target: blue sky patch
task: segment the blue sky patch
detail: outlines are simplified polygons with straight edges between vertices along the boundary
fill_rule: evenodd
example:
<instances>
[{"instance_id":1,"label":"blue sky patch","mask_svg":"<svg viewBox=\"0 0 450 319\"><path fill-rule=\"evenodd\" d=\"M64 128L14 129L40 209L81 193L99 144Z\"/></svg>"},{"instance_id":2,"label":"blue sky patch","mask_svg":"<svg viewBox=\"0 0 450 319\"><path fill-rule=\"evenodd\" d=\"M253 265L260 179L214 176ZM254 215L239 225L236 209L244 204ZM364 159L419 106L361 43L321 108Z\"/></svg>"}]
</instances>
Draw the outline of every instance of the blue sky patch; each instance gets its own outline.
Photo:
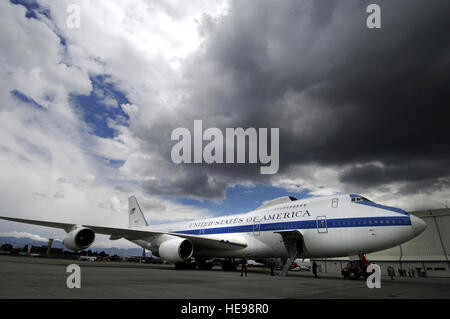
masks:
<instances>
[{"instance_id":1,"label":"blue sky patch","mask_svg":"<svg viewBox=\"0 0 450 319\"><path fill-rule=\"evenodd\" d=\"M220 202L208 200L197 200L186 198L176 198L175 201L181 204L201 208L207 209L219 216L232 214L245 213L262 205L262 202L284 196L293 196L299 199L310 197L308 189L300 193L287 191L286 189L262 184L256 184L255 187L248 187L240 185L236 185L235 187L228 187L226 193L226 198Z\"/></svg>"},{"instance_id":2,"label":"blue sky patch","mask_svg":"<svg viewBox=\"0 0 450 319\"><path fill-rule=\"evenodd\" d=\"M21 101L31 105L37 108L42 110L46 110L43 106L39 104L31 98L30 98L18 90L14 90L10 91L10 93L11 95Z\"/></svg>"},{"instance_id":3,"label":"blue sky patch","mask_svg":"<svg viewBox=\"0 0 450 319\"><path fill-rule=\"evenodd\" d=\"M39 4L38 4L36 0L10 0L10 2L16 5L20 5L24 6L27 10L26 15L27 18L32 19L30 18L38 19L38 14L42 14L46 16L46 17L50 19L50 11L47 9L41 8Z\"/></svg>"},{"instance_id":4,"label":"blue sky patch","mask_svg":"<svg viewBox=\"0 0 450 319\"><path fill-rule=\"evenodd\" d=\"M46 8L42 8L36 1L37 0L10 0L11 3L17 5L21 5L27 9L27 10L25 14L26 18L40 20L39 14L40 14L46 17L47 19L52 20L50 10ZM64 48L65 51L67 43L66 40L57 29L58 29L55 24L54 26L56 30L54 30L56 35L60 38L60 43Z\"/></svg>"},{"instance_id":5,"label":"blue sky patch","mask_svg":"<svg viewBox=\"0 0 450 319\"><path fill-rule=\"evenodd\" d=\"M124 94L120 91L116 89L109 79L109 76L101 75L90 78L93 86L90 96L82 95L71 95L71 101L75 106L75 107L81 110L84 120L91 128L95 135L105 138L113 138L115 135L115 130L108 125L108 120L113 120L127 126L128 115L124 113L120 105L130 103Z\"/></svg>"}]
</instances>

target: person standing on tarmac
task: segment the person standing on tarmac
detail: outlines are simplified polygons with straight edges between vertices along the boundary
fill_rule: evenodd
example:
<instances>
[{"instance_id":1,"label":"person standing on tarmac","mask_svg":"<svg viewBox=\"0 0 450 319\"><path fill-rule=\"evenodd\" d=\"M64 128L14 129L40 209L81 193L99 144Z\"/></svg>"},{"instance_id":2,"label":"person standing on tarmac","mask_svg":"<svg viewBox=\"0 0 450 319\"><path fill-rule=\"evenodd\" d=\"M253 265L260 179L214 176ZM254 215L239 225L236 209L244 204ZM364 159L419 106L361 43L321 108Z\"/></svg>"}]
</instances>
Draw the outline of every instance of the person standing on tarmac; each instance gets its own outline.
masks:
<instances>
[{"instance_id":1,"label":"person standing on tarmac","mask_svg":"<svg viewBox=\"0 0 450 319\"><path fill-rule=\"evenodd\" d=\"M389 275L391 280L394 280L394 278L393 278L395 274L394 268L391 266L389 266L387 270L388 271L388 275Z\"/></svg>"},{"instance_id":2,"label":"person standing on tarmac","mask_svg":"<svg viewBox=\"0 0 450 319\"><path fill-rule=\"evenodd\" d=\"M243 275L245 271L245 276L247 276L247 260L245 256L243 256L241 260L241 272L240 276L244 276Z\"/></svg>"},{"instance_id":3,"label":"person standing on tarmac","mask_svg":"<svg viewBox=\"0 0 450 319\"><path fill-rule=\"evenodd\" d=\"M313 270L314 278L315 278L319 277L317 275L317 265L315 261L313 261L312 270Z\"/></svg>"},{"instance_id":4,"label":"person standing on tarmac","mask_svg":"<svg viewBox=\"0 0 450 319\"><path fill-rule=\"evenodd\" d=\"M273 259L270 259L270 274L271 276L275 276L274 271L275 266L274 263Z\"/></svg>"}]
</instances>

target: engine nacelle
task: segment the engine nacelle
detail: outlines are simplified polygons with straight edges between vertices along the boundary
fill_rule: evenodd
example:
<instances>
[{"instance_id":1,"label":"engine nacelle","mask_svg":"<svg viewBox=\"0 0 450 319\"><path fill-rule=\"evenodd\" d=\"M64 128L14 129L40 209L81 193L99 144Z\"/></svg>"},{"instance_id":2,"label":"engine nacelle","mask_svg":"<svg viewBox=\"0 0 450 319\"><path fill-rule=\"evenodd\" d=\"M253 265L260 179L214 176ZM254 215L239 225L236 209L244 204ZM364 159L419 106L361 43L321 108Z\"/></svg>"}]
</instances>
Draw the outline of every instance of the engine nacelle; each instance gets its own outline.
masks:
<instances>
[{"instance_id":1,"label":"engine nacelle","mask_svg":"<svg viewBox=\"0 0 450 319\"><path fill-rule=\"evenodd\" d=\"M160 244L158 251L159 256L163 259L174 263L178 262L182 262L186 260L192 256L193 252L193 244L189 240L181 238L177 238L175 239L171 239L164 242Z\"/></svg>"},{"instance_id":2,"label":"engine nacelle","mask_svg":"<svg viewBox=\"0 0 450 319\"><path fill-rule=\"evenodd\" d=\"M91 246L95 239L95 233L91 229L82 227L71 230L63 240L63 245L67 248L74 251L82 250L87 248Z\"/></svg>"}]
</instances>

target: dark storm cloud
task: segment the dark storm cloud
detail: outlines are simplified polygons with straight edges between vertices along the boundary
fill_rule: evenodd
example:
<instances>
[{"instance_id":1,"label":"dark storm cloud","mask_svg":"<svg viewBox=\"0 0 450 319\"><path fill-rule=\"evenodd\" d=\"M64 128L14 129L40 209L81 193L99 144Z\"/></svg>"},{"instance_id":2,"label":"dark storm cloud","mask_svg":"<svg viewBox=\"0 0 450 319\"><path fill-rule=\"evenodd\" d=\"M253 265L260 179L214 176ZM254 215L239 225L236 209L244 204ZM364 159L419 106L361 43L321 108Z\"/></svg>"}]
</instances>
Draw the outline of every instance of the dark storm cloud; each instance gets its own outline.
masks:
<instances>
[{"instance_id":1,"label":"dark storm cloud","mask_svg":"<svg viewBox=\"0 0 450 319\"><path fill-rule=\"evenodd\" d=\"M382 29L372 31L366 27L366 7L371 1L352 0L338 1L266 1L233 1L228 15L215 21L205 16L200 29L206 38L201 50L189 58L184 73L185 87L190 96L182 101L182 113L161 118L159 131L148 142L159 148L164 157L170 161L170 149L167 145L171 130L179 126L192 127L193 119L202 119L205 127L280 127L280 175L293 164L316 164L323 167L349 167L341 174L341 182L367 187L398 181L412 182L407 192L415 192L414 185L433 184L432 179L439 179L439 185L448 185L450 149L448 120L450 116L450 41L448 37L450 4L449 0L413 1L377 1L382 10ZM273 176L261 176L257 170L245 165L226 166L186 165L187 173L168 182L167 187L151 184L143 185L152 192L157 188L181 195L215 197L223 193L226 185L250 180L254 182L269 182ZM382 169L368 163L379 162L386 166ZM216 178L220 183L208 183L208 176Z\"/></svg>"},{"instance_id":2,"label":"dark storm cloud","mask_svg":"<svg viewBox=\"0 0 450 319\"><path fill-rule=\"evenodd\" d=\"M359 165L350 169L345 170L341 175L341 181L345 183L366 187L383 185L392 181L405 182L409 182L408 186L402 188L402 192L407 193L414 193L420 189L438 189L448 182L444 177L448 174L448 167L450 161L436 161L432 162L414 162L410 161L388 166L383 166L372 164ZM420 187L415 186L420 185Z\"/></svg>"},{"instance_id":3,"label":"dark storm cloud","mask_svg":"<svg viewBox=\"0 0 450 319\"><path fill-rule=\"evenodd\" d=\"M193 169L194 170L187 170L182 174L170 179L164 178L160 180L155 180L145 181L142 185L146 191L154 195L182 196L187 195L197 198L219 198L224 197L227 184L223 181L211 180L208 179L208 175L204 172Z\"/></svg>"}]
</instances>

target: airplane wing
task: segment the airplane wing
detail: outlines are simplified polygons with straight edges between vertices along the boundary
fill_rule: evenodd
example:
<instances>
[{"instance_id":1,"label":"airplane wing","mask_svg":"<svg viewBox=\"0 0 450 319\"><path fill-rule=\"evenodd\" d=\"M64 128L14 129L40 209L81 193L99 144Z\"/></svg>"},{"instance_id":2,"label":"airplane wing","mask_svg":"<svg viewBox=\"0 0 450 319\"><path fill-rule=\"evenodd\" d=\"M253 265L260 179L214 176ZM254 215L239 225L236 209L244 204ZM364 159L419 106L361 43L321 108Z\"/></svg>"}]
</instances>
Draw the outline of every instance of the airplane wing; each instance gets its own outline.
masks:
<instances>
[{"instance_id":1,"label":"airplane wing","mask_svg":"<svg viewBox=\"0 0 450 319\"><path fill-rule=\"evenodd\" d=\"M166 234L191 240L196 250L222 249L229 250L244 248L248 245L242 241L234 240L228 240L213 238L207 238L199 236L179 233L173 233L159 232L135 229L123 228L116 228L87 225L81 225L90 229L96 233L108 235L116 239L121 237L134 240L139 239L145 239L149 237Z\"/></svg>"},{"instance_id":2,"label":"airplane wing","mask_svg":"<svg viewBox=\"0 0 450 319\"><path fill-rule=\"evenodd\" d=\"M62 229L68 232L76 226L76 224L63 223L34 220L17 218L8 217L0 216L0 219L22 223L30 224L49 227Z\"/></svg>"},{"instance_id":3,"label":"airplane wing","mask_svg":"<svg viewBox=\"0 0 450 319\"><path fill-rule=\"evenodd\" d=\"M165 234L164 232L158 232L142 230L125 228L117 228L100 226L86 225L82 225L82 226L90 229L98 234L110 235L112 237L117 238L123 238L135 240L138 239L145 239L149 237Z\"/></svg>"},{"instance_id":4,"label":"airplane wing","mask_svg":"<svg viewBox=\"0 0 450 319\"><path fill-rule=\"evenodd\" d=\"M194 245L195 249L239 249L247 246L247 243L237 240L224 240L217 238L207 238L199 236L185 234L160 232L135 229L109 227L89 225L80 225L90 229L98 234L110 235L114 239L124 238L132 240L140 239L144 239L155 236L166 234L191 240ZM17 222L36 225L62 229L69 233L77 224L62 223L56 222L34 220L17 218L0 216L0 219Z\"/></svg>"},{"instance_id":5,"label":"airplane wing","mask_svg":"<svg viewBox=\"0 0 450 319\"><path fill-rule=\"evenodd\" d=\"M201 249L207 250L211 249L212 250L234 250L243 248L247 247L247 243L242 240L235 239L227 240L229 239L211 238L207 238L199 236L179 233L170 233L170 235L177 236L183 238L189 239L194 245L195 249L203 250Z\"/></svg>"}]
</instances>

